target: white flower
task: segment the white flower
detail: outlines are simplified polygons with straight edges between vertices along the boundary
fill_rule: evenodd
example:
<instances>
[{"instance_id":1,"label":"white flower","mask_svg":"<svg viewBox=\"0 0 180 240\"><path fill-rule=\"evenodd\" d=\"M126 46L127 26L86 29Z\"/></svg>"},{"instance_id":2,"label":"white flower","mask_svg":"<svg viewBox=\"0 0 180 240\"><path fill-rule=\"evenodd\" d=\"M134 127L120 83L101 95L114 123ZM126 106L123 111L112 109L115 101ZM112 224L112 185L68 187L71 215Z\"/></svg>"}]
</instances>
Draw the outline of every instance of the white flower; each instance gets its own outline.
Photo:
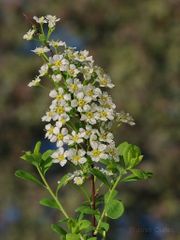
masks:
<instances>
[{"instance_id":1,"label":"white flower","mask_svg":"<svg viewBox=\"0 0 180 240\"><path fill-rule=\"evenodd\" d=\"M30 87L39 86L41 79L40 80L39 76L38 76L27 85Z\"/></svg>"},{"instance_id":2,"label":"white flower","mask_svg":"<svg viewBox=\"0 0 180 240\"><path fill-rule=\"evenodd\" d=\"M114 114L113 109L105 108L98 107L100 108L98 108L98 112L97 119L98 119L102 121L113 120L114 118Z\"/></svg>"},{"instance_id":3,"label":"white flower","mask_svg":"<svg viewBox=\"0 0 180 240\"><path fill-rule=\"evenodd\" d=\"M93 125L96 124L97 120L96 120L98 117L98 113L96 111L95 106L97 106L93 104L91 105L87 105L86 108L86 112L81 113L81 119L79 120L84 121L88 123Z\"/></svg>"},{"instance_id":4,"label":"white flower","mask_svg":"<svg viewBox=\"0 0 180 240\"><path fill-rule=\"evenodd\" d=\"M72 77L76 77L77 75L80 71L79 72L78 68L75 68L77 67L73 64L70 64L68 70L67 69L68 74Z\"/></svg>"},{"instance_id":5,"label":"white flower","mask_svg":"<svg viewBox=\"0 0 180 240\"><path fill-rule=\"evenodd\" d=\"M54 133L54 126L49 123L49 125L48 123L45 127L46 131L45 137L51 139Z\"/></svg>"},{"instance_id":6,"label":"white flower","mask_svg":"<svg viewBox=\"0 0 180 240\"><path fill-rule=\"evenodd\" d=\"M52 40L50 41L49 42L49 46L51 46L55 48L63 46L64 47L66 47L66 43L62 41L56 41Z\"/></svg>"},{"instance_id":7,"label":"white flower","mask_svg":"<svg viewBox=\"0 0 180 240\"><path fill-rule=\"evenodd\" d=\"M116 107L112 100L111 96L109 96L107 92L103 92L99 97L99 99L98 100L102 107L107 108L115 109Z\"/></svg>"},{"instance_id":8,"label":"white flower","mask_svg":"<svg viewBox=\"0 0 180 240\"><path fill-rule=\"evenodd\" d=\"M73 165L83 164L87 161L86 157L84 157L86 153L84 150L80 149L78 150L74 149L70 149L68 152L68 159L73 163L75 164Z\"/></svg>"},{"instance_id":9,"label":"white flower","mask_svg":"<svg viewBox=\"0 0 180 240\"><path fill-rule=\"evenodd\" d=\"M57 120L56 125L59 129L60 128L64 125L66 125L64 124L70 120L70 119L69 115L65 113L63 114L61 114Z\"/></svg>"},{"instance_id":10,"label":"white flower","mask_svg":"<svg viewBox=\"0 0 180 240\"><path fill-rule=\"evenodd\" d=\"M104 128L100 128L99 136L99 140L105 142L109 143L113 142L113 137L114 137L112 133L103 129Z\"/></svg>"},{"instance_id":11,"label":"white flower","mask_svg":"<svg viewBox=\"0 0 180 240\"><path fill-rule=\"evenodd\" d=\"M62 100L60 103L59 101L57 106L56 102L53 102L50 107L50 110L54 112L54 114L52 118L54 121L58 120L61 116L63 114L67 113L72 109L66 101Z\"/></svg>"},{"instance_id":12,"label":"white flower","mask_svg":"<svg viewBox=\"0 0 180 240\"><path fill-rule=\"evenodd\" d=\"M56 128L55 126L53 130L53 135L50 139L51 142L56 142L57 147L62 147L64 144L65 143L67 142L68 129L66 128L62 128L60 131L59 126L58 128L56 124Z\"/></svg>"},{"instance_id":13,"label":"white flower","mask_svg":"<svg viewBox=\"0 0 180 240\"><path fill-rule=\"evenodd\" d=\"M43 76L47 74L48 70L48 64L43 64L45 65L42 65L39 71L41 77L42 76Z\"/></svg>"},{"instance_id":14,"label":"white flower","mask_svg":"<svg viewBox=\"0 0 180 240\"><path fill-rule=\"evenodd\" d=\"M98 96L99 97L102 93L100 89L101 88L97 88L90 84L89 84L85 86L84 86L83 90L84 90L85 95L88 96L94 100L96 100Z\"/></svg>"},{"instance_id":15,"label":"white flower","mask_svg":"<svg viewBox=\"0 0 180 240\"><path fill-rule=\"evenodd\" d=\"M58 150L54 152L51 156L53 159L52 161L55 163L59 163L62 167L67 163L67 158L68 152L63 149L64 148L59 148Z\"/></svg>"},{"instance_id":16,"label":"white flower","mask_svg":"<svg viewBox=\"0 0 180 240\"><path fill-rule=\"evenodd\" d=\"M53 74L52 77L53 81L58 83L59 82L62 80L62 75L60 74L55 74L57 75Z\"/></svg>"},{"instance_id":17,"label":"white flower","mask_svg":"<svg viewBox=\"0 0 180 240\"><path fill-rule=\"evenodd\" d=\"M82 128L81 130L80 128L79 132L77 132L73 130L71 135L69 135L69 138L68 145L77 144L84 142L83 141L84 135L85 133Z\"/></svg>"},{"instance_id":18,"label":"white flower","mask_svg":"<svg viewBox=\"0 0 180 240\"><path fill-rule=\"evenodd\" d=\"M105 144L101 144L97 142L96 143L94 142L92 147L92 151L88 151L88 155L91 157L92 161L98 162L101 159L107 159L108 155L105 153L106 147L106 145Z\"/></svg>"},{"instance_id":19,"label":"white flower","mask_svg":"<svg viewBox=\"0 0 180 240\"><path fill-rule=\"evenodd\" d=\"M93 67L89 66L85 66L81 67L81 72L83 73L85 80L90 80L92 76L94 70Z\"/></svg>"},{"instance_id":20,"label":"white flower","mask_svg":"<svg viewBox=\"0 0 180 240\"><path fill-rule=\"evenodd\" d=\"M80 131L84 139L89 139L94 130L91 125L86 125L85 129L81 128L80 128L79 132Z\"/></svg>"},{"instance_id":21,"label":"white flower","mask_svg":"<svg viewBox=\"0 0 180 240\"><path fill-rule=\"evenodd\" d=\"M67 71L69 62L65 59L63 55L54 55L49 61L53 70Z\"/></svg>"},{"instance_id":22,"label":"white flower","mask_svg":"<svg viewBox=\"0 0 180 240\"><path fill-rule=\"evenodd\" d=\"M80 112L86 111L90 108L89 107L88 103L90 103L92 99L93 98L91 98L87 96L82 92L79 92L78 94L77 92L76 99L73 99L71 102L71 106L74 107L72 108L77 107L77 110Z\"/></svg>"},{"instance_id":23,"label":"white flower","mask_svg":"<svg viewBox=\"0 0 180 240\"><path fill-rule=\"evenodd\" d=\"M79 80L80 79L75 78L74 80L69 78L68 80L67 78L66 84L67 82L68 90L72 93L76 93L80 91L83 87L83 86Z\"/></svg>"},{"instance_id":24,"label":"white flower","mask_svg":"<svg viewBox=\"0 0 180 240\"><path fill-rule=\"evenodd\" d=\"M41 118L43 122L44 121L49 122L51 121L54 114L54 112L52 111L47 111L45 115Z\"/></svg>"},{"instance_id":25,"label":"white flower","mask_svg":"<svg viewBox=\"0 0 180 240\"><path fill-rule=\"evenodd\" d=\"M78 60L79 62L90 61L88 62L93 62L93 60L92 56L89 56L89 51L85 50L79 52L77 52L79 51L75 52L74 56L75 54L75 60Z\"/></svg>"},{"instance_id":26,"label":"white flower","mask_svg":"<svg viewBox=\"0 0 180 240\"><path fill-rule=\"evenodd\" d=\"M31 51L40 56L44 54L45 54L45 53L50 51L50 49L46 47L38 47L33 50Z\"/></svg>"},{"instance_id":27,"label":"white flower","mask_svg":"<svg viewBox=\"0 0 180 240\"><path fill-rule=\"evenodd\" d=\"M47 23L47 21L44 16L37 18L39 17L35 16L33 18L36 22L40 24Z\"/></svg>"},{"instance_id":28,"label":"white flower","mask_svg":"<svg viewBox=\"0 0 180 240\"><path fill-rule=\"evenodd\" d=\"M24 33L23 39L28 40L28 41L32 39L35 32L35 29L30 29L25 35Z\"/></svg>"},{"instance_id":29,"label":"white flower","mask_svg":"<svg viewBox=\"0 0 180 240\"><path fill-rule=\"evenodd\" d=\"M117 148L115 147L115 143L113 142L107 146L106 151L109 156L113 159L115 160L113 161L119 162L120 158L119 159L119 154Z\"/></svg>"},{"instance_id":30,"label":"white flower","mask_svg":"<svg viewBox=\"0 0 180 240\"><path fill-rule=\"evenodd\" d=\"M47 15L46 17L48 24L49 28L53 28L56 24L56 22L60 21L60 18L55 17L57 16Z\"/></svg>"},{"instance_id":31,"label":"white flower","mask_svg":"<svg viewBox=\"0 0 180 240\"><path fill-rule=\"evenodd\" d=\"M52 103L56 104L56 102L61 102L59 101L65 100L67 101L71 99L71 95L70 94L66 94L64 93L64 89L60 87L60 88L57 89L59 90L51 90L49 95L51 98L55 98L55 101Z\"/></svg>"},{"instance_id":32,"label":"white flower","mask_svg":"<svg viewBox=\"0 0 180 240\"><path fill-rule=\"evenodd\" d=\"M114 85L111 80L109 76L105 74L103 76L99 76L98 81L101 87L105 87L112 88L114 87Z\"/></svg>"},{"instance_id":33,"label":"white flower","mask_svg":"<svg viewBox=\"0 0 180 240\"><path fill-rule=\"evenodd\" d=\"M74 177L74 179L73 180L76 185L82 185L84 181L84 178L79 176L80 177Z\"/></svg>"}]
</instances>

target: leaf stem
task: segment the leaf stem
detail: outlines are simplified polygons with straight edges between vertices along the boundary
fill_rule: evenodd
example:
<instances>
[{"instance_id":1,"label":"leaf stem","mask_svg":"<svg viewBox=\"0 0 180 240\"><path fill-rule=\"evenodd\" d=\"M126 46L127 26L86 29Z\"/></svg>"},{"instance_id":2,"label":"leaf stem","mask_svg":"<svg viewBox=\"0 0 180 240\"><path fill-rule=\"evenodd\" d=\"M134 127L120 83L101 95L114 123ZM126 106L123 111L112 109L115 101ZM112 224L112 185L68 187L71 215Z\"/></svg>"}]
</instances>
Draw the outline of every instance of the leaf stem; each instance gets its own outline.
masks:
<instances>
[{"instance_id":1,"label":"leaf stem","mask_svg":"<svg viewBox=\"0 0 180 240\"><path fill-rule=\"evenodd\" d=\"M95 184L95 180L94 175L91 175L91 185L92 199L92 209L95 210L96 210L96 193ZM92 224L95 228L96 226L96 219L94 215L92 217ZM93 231L92 236L95 236Z\"/></svg>"},{"instance_id":2,"label":"leaf stem","mask_svg":"<svg viewBox=\"0 0 180 240\"><path fill-rule=\"evenodd\" d=\"M53 192L51 188L47 182L39 167L37 165L37 169L40 176L46 187L46 188L52 197L55 201L59 208L59 209L63 214L66 218L67 219L69 219L69 217L62 205L58 199Z\"/></svg>"},{"instance_id":3,"label":"leaf stem","mask_svg":"<svg viewBox=\"0 0 180 240\"><path fill-rule=\"evenodd\" d=\"M106 208L105 205L101 216L98 222L98 224L94 232L94 235L97 235L99 229L105 215L106 211ZM117 186L121 178L121 176L119 176L115 182L111 190L110 191L109 195L107 199L107 203L109 201L111 197L113 192Z\"/></svg>"}]
</instances>

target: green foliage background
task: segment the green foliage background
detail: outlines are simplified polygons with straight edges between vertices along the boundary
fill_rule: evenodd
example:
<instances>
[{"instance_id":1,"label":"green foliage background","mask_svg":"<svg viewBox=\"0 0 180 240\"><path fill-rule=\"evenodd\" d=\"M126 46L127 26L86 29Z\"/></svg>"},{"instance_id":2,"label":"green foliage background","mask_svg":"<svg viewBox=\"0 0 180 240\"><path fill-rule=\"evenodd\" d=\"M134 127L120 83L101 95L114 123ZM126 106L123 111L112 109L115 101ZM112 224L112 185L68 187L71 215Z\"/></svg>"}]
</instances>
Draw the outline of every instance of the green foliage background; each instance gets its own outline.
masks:
<instances>
[{"instance_id":1,"label":"green foliage background","mask_svg":"<svg viewBox=\"0 0 180 240\"><path fill-rule=\"evenodd\" d=\"M48 104L48 93L40 90L32 90L27 87L27 83L34 77L40 64L39 59L29 53L29 46L23 42L22 37L29 27L23 16L23 12L32 15L56 14L62 18L61 25L71 34L84 42L85 48L89 49L98 64L105 68L112 78L116 86L112 93L114 100L117 105L118 111L122 109L132 114L136 122L136 127L124 127L114 133L118 141L127 140L142 147L146 160L144 164L155 174L152 181L134 186L123 185L121 192L122 197L127 203L127 208L136 210L148 212L162 220L166 223L170 230L166 235L168 240L174 240L179 239L178 226L178 207L179 187L178 178L180 174L179 165L180 150L178 141L180 140L180 86L179 82L180 64L180 2L176 0L80 0L74 1L70 0L62 1L42 0L38 1L32 0L1 0L0 5L0 114L0 158L1 164L0 185L0 207L2 220L10 206L16 206L22 211L20 220L16 223L9 223L8 229L3 236L2 240L14 240L24 239L29 240L41 238L47 240L55 236L48 227L49 220L47 212L38 206L37 201L44 194L36 190L34 186L17 180L14 176L14 171L23 164L19 159L23 149L28 149L39 138L43 135L43 125L39 122ZM68 189L68 193L63 191L63 198L73 209L81 199L75 193L74 189ZM57 180L59 172L52 177L52 182ZM140 239L139 235L134 234L132 239ZM56 218L53 212L50 212L51 218Z\"/></svg>"}]
</instances>

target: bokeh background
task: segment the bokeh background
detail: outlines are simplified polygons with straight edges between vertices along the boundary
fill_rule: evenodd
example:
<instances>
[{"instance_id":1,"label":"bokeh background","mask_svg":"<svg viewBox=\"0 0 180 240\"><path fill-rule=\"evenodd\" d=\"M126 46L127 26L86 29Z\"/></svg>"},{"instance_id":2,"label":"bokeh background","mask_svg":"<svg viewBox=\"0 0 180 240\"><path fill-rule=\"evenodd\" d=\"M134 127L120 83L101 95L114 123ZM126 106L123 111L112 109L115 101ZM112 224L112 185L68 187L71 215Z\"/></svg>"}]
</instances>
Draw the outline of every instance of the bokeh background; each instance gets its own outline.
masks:
<instances>
[{"instance_id":1,"label":"bokeh background","mask_svg":"<svg viewBox=\"0 0 180 240\"><path fill-rule=\"evenodd\" d=\"M124 110L131 113L137 124L133 127L124 126L115 132L117 142L127 141L141 146L145 159L143 165L145 169L153 171L153 179L145 183L127 184L120 187L121 198L126 204L127 212L121 220L112 222L112 228L108 239L115 240L180 240L180 211L179 207L180 187L179 183L180 171L179 165L180 149L180 82L179 76L180 70L180 1L176 0L70 0L63 1L52 0L0 0L0 161L1 165L0 178L0 239L5 240L42 240L59 239L50 229L49 224L57 219L56 213L38 205L38 201L45 193L32 184L18 180L14 176L15 170L19 168L34 170L18 158L26 150L31 149L36 141L43 138L43 126L40 119L48 106L48 93L45 91L27 88L27 84L35 75L41 63L37 57L31 54L30 50L35 47L35 43L28 43L22 40L22 36L30 28L22 14L38 15L55 14L63 19L57 30L56 36L79 49L87 48L94 57L98 65L104 67L111 76L116 86L112 94L118 110ZM70 186L69 189L63 190L61 196L72 212L75 206L82 200ZM62 173L62 169L56 169L49 175L49 181L55 182ZM44 148L48 148L48 143L44 141Z\"/></svg>"}]
</instances>

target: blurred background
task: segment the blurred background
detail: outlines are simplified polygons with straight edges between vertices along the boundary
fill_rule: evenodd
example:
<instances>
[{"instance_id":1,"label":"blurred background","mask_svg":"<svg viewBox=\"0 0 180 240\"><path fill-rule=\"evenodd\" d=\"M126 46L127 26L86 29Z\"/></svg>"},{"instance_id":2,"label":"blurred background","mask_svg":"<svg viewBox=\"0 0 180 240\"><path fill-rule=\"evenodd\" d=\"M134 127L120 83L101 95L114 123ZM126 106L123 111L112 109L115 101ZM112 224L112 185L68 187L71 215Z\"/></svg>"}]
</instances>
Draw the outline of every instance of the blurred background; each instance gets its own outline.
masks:
<instances>
[{"instance_id":1,"label":"blurred background","mask_svg":"<svg viewBox=\"0 0 180 240\"><path fill-rule=\"evenodd\" d=\"M125 184L120 187L121 198L126 204L126 213L120 221L112 221L112 229L107 238L113 240L180 240L180 210L179 206L180 188L179 180L180 174L179 162L180 154L180 86L180 1L175 0L64 0L0 0L0 156L1 170L0 177L0 240L40 240L59 239L50 229L49 224L57 219L56 213L38 205L39 199L46 194L32 184L16 179L14 175L15 170L19 168L34 170L23 162L20 158L24 151L32 148L36 140L43 139L43 126L40 119L48 107L48 93L39 89L29 89L26 84L33 79L42 62L29 51L34 48L36 44L23 41L22 36L30 27L23 16L23 13L37 16L51 14L62 18L56 36L79 49L89 49L97 64L103 67L111 76L116 86L112 94L118 110L123 110L131 113L137 124L133 127L124 126L115 132L117 143L125 140L141 146L145 159L142 167L154 173L153 179L146 182ZM61 197L66 204L71 206L71 212L82 200L73 188L63 189ZM49 177L49 181L56 182L62 174L62 169L52 171ZM48 148L48 143L44 141L44 149Z\"/></svg>"}]
</instances>

